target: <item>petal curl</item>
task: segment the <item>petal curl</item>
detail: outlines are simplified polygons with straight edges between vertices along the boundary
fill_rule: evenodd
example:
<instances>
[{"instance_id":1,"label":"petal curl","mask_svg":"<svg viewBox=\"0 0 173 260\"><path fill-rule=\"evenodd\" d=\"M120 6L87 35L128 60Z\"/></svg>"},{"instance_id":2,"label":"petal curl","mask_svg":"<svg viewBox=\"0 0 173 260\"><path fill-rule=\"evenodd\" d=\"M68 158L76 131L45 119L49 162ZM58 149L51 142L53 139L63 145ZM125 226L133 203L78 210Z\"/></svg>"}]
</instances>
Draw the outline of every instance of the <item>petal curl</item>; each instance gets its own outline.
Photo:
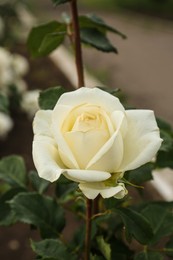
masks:
<instances>
[{"instance_id":1,"label":"petal curl","mask_svg":"<svg viewBox=\"0 0 173 260\"><path fill-rule=\"evenodd\" d=\"M91 182L97 182L104 181L110 178L111 176L111 174L107 172L101 171L87 170L83 170L77 169L79 170L73 169L66 169L64 173L64 176L71 180L76 181L74 182L79 182L81 183L86 182L90 183Z\"/></svg>"},{"instance_id":2,"label":"petal curl","mask_svg":"<svg viewBox=\"0 0 173 260\"><path fill-rule=\"evenodd\" d=\"M120 183L118 184L114 187L105 186L103 182L99 183L80 183L79 186L80 189L83 193L88 199L94 199L100 194L103 198L107 198L114 197L118 199L120 199L124 197L127 193L127 191L123 183Z\"/></svg>"},{"instance_id":3,"label":"petal curl","mask_svg":"<svg viewBox=\"0 0 173 260\"><path fill-rule=\"evenodd\" d=\"M49 137L36 135L34 138L33 145L33 157L34 163L40 177L47 180L51 182L56 181L60 176L63 171L64 173L64 166L59 156L59 153L55 143L53 139Z\"/></svg>"},{"instance_id":4,"label":"petal curl","mask_svg":"<svg viewBox=\"0 0 173 260\"><path fill-rule=\"evenodd\" d=\"M122 163L120 166L119 171L125 171L134 169L152 160L155 155L161 146L162 140L160 137L159 130L154 116L154 112L150 110L128 110L126 112L128 128L127 133L124 139L124 154Z\"/></svg>"},{"instance_id":5,"label":"petal curl","mask_svg":"<svg viewBox=\"0 0 173 260\"><path fill-rule=\"evenodd\" d=\"M53 136L51 134L51 129L50 129L52 117L52 110L39 110L35 115L33 123L33 130L35 135L38 134L36 135L51 136L49 137Z\"/></svg>"},{"instance_id":6,"label":"petal curl","mask_svg":"<svg viewBox=\"0 0 173 260\"><path fill-rule=\"evenodd\" d=\"M86 103L97 105L103 107L105 110L110 112L110 113L116 110L124 111L124 108L120 102L119 99L108 93L98 88L91 88L83 87L81 88L76 90L76 91L65 93L60 97L55 108L56 110L56 106L61 105L59 104L66 105L72 107L78 106L78 105Z\"/></svg>"}]
</instances>

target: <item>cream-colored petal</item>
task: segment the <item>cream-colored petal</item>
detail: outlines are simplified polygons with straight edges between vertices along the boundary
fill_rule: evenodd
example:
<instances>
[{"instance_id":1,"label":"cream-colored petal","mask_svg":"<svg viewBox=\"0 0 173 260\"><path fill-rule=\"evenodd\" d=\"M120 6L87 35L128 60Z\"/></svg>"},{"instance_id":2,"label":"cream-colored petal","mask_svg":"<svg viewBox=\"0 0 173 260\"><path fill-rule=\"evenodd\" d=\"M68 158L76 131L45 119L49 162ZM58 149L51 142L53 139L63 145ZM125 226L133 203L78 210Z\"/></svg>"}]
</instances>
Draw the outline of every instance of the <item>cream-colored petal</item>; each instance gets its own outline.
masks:
<instances>
[{"instance_id":1,"label":"cream-colored petal","mask_svg":"<svg viewBox=\"0 0 173 260\"><path fill-rule=\"evenodd\" d=\"M120 199L124 197L127 193L127 191L123 183L118 184L114 187L105 186L103 182L99 182L101 183L81 183L79 184L79 188L88 199L94 199L100 194L103 198L107 198L114 197Z\"/></svg>"},{"instance_id":2,"label":"cream-colored petal","mask_svg":"<svg viewBox=\"0 0 173 260\"><path fill-rule=\"evenodd\" d=\"M115 110L117 110L124 111L124 107L121 104L119 100L119 99L108 93L104 91L97 88L90 88L85 87L78 89L75 91L66 93L61 96L58 101L56 106L58 106L60 104L70 106L72 107L87 103L97 105L102 107L105 108L106 111L112 112Z\"/></svg>"},{"instance_id":3,"label":"cream-colored petal","mask_svg":"<svg viewBox=\"0 0 173 260\"><path fill-rule=\"evenodd\" d=\"M105 187L105 189L100 192L100 193L103 198L107 198L114 197L118 199L122 199L127 193L127 191L124 185L125 184L117 184L117 186L113 187Z\"/></svg>"},{"instance_id":4,"label":"cream-colored petal","mask_svg":"<svg viewBox=\"0 0 173 260\"><path fill-rule=\"evenodd\" d=\"M52 182L57 180L60 176L63 171L64 173L64 166L59 156L58 150L55 143L53 139L45 136L41 136L37 135L34 137L33 146L33 158L35 166L38 172L38 175L42 178Z\"/></svg>"},{"instance_id":5,"label":"cream-colored petal","mask_svg":"<svg viewBox=\"0 0 173 260\"><path fill-rule=\"evenodd\" d=\"M120 133L121 131L122 137L126 137L125 136L127 132L127 123L126 114L124 112L120 111L114 111L111 115L111 119L113 126L114 124L114 129L119 129Z\"/></svg>"},{"instance_id":6,"label":"cream-colored petal","mask_svg":"<svg viewBox=\"0 0 173 260\"><path fill-rule=\"evenodd\" d=\"M63 162L66 166L66 168L73 168L78 169L79 167L75 158L73 154L65 140L62 132L61 129L64 119L68 114L70 112L71 108L67 106L65 106L61 105L63 106L58 106L55 108L54 109L52 113L52 123L51 127L54 139L55 139L59 149L59 153Z\"/></svg>"},{"instance_id":7,"label":"cream-colored petal","mask_svg":"<svg viewBox=\"0 0 173 260\"><path fill-rule=\"evenodd\" d=\"M93 182L97 182L104 181L110 178L111 174L107 172L102 171L86 170L67 169L66 169L65 173L64 174L67 178L77 182L89 182L87 183Z\"/></svg>"},{"instance_id":8,"label":"cream-colored petal","mask_svg":"<svg viewBox=\"0 0 173 260\"><path fill-rule=\"evenodd\" d=\"M51 137L52 136L51 133L51 125L52 115L52 111L50 110L39 110L36 114L34 118L33 124L33 128L34 134L49 136Z\"/></svg>"},{"instance_id":9,"label":"cream-colored petal","mask_svg":"<svg viewBox=\"0 0 173 260\"><path fill-rule=\"evenodd\" d=\"M109 137L107 132L102 130L94 130L96 131L80 132L68 132L64 134L65 139L74 155L80 168L81 169L85 169L88 163L95 155L99 150L107 141Z\"/></svg>"},{"instance_id":10,"label":"cream-colored petal","mask_svg":"<svg viewBox=\"0 0 173 260\"><path fill-rule=\"evenodd\" d=\"M119 171L125 171L134 169L152 160L152 159L160 148L162 141L159 134L159 130L155 119L153 111L149 110L128 110L126 112L128 128L127 133L124 139L124 151L123 160L120 166Z\"/></svg>"},{"instance_id":11,"label":"cream-colored petal","mask_svg":"<svg viewBox=\"0 0 173 260\"><path fill-rule=\"evenodd\" d=\"M123 143L121 134L117 131L99 151L91 160L88 164L87 167L87 169L92 170L101 170L109 172L116 172L120 165L123 157Z\"/></svg>"}]
</instances>

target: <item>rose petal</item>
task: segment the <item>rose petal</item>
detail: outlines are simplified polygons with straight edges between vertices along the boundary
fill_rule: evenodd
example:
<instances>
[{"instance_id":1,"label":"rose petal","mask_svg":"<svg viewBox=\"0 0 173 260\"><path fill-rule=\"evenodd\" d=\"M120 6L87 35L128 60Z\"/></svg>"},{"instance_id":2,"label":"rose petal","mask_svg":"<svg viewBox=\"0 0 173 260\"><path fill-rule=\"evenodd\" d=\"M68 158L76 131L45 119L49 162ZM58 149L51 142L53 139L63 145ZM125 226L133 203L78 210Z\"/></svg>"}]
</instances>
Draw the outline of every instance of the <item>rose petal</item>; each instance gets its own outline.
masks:
<instances>
[{"instance_id":1,"label":"rose petal","mask_svg":"<svg viewBox=\"0 0 173 260\"><path fill-rule=\"evenodd\" d=\"M37 135L34 137L33 146L33 157L34 163L40 177L50 181L52 182L58 179L63 171L64 167L61 160L59 156L58 150L55 143L54 143L53 139L45 136L41 136Z\"/></svg>"},{"instance_id":2,"label":"rose petal","mask_svg":"<svg viewBox=\"0 0 173 260\"><path fill-rule=\"evenodd\" d=\"M124 112L120 111L114 111L111 115L111 120L113 124L115 129L117 129L118 128L122 135L122 137L126 137L125 136L127 132L127 123L126 114Z\"/></svg>"},{"instance_id":3,"label":"rose petal","mask_svg":"<svg viewBox=\"0 0 173 260\"><path fill-rule=\"evenodd\" d=\"M80 183L79 186L80 189L83 193L88 199L94 199L100 194L103 198L107 198L114 197L120 199L124 197L127 193L127 191L124 185L124 184L121 183L116 185L115 187L111 187L105 186L103 182L99 183Z\"/></svg>"},{"instance_id":4,"label":"rose petal","mask_svg":"<svg viewBox=\"0 0 173 260\"><path fill-rule=\"evenodd\" d=\"M60 105L60 104L69 106L73 107L78 106L78 105L87 103L97 105L103 107L105 110L106 111L112 112L116 110L124 111L124 107L121 104L119 100L119 99L108 93L104 91L97 88L90 88L84 87L75 91L66 93L61 96L58 101L56 106Z\"/></svg>"},{"instance_id":5,"label":"rose petal","mask_svg":"<svg viewBox=\"0 0 173 260\"><path fill-rule=\"evenodd\" d=\"M39 110L35 115L33 123L33 128L34 134L49 136L51 137L52 136L51 134L50 125L51 127L51 122L52 118L51 117L52 115L52 111L50 110Z\"/></svg>"},{"instance_id":6,"label":"rose petal","mask_svg":"<svg viewBox=\"0 0 173 260\"><path fill-rule=\"evenodd\" d=\"M128 127L128 132L124 139L124 151L123 160L119 169L119 171L125 171L134 169L150 161L155 155L159 149L162 141L159 134L159 130L155 119L153 111L149 110L128 110L126 112Z\"/></svg>"},{"instance_id":7,"label":"rose petal","mask_svg":"<svg viewBox=\"0 0 173 260\"><path fill-rule=\"evenodd\" d=\"M67 169L66 169L65 173L64 174L67 178L77 182L97 182L104 181L110 178L111 176L111 174L107 172L102 171L86 170Z\"/></svg>"},{"instance_id":8,"label":"rose petal","mask_svg":"<svg viewBox=\"0 0 173 260\"><path fill-rule=\"evenodd\" d=\"M77 161L79 166L81 169L85 169L88 163L106 142L107 141L109 136L108 136L107 132L103 131L95 130L97 131L89 131L85 133L81 132L68 132L64 134L66 140Z\"/></svg>"},{"instance_id":9,"label":"rose petal","mask_svg":"<svg viewBox=\"0 0 173 260\"><path fill-rule=\"evenodd\" d=\"M59 153L63 161L63 163L67 166L65 167L78 169L79 167L77 162L74 156L65 140L63 135L61 131L61 129L63 122L64 119L70 111L71 109L70 107L61 105L62 106L56 106L53 111L52 114L52 127L51 125L53 135L58 145L59 151Z\"/></svg>"}]
</instances>

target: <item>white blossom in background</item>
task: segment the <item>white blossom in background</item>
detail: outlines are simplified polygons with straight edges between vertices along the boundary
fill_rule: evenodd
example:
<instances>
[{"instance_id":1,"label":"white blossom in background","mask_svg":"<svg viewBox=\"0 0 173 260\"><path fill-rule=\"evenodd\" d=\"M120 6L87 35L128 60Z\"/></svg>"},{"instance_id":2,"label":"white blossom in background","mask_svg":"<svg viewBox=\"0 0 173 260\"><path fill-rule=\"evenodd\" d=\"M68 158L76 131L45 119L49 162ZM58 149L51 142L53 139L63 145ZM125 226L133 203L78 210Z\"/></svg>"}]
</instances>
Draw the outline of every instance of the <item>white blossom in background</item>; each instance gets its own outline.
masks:
<instances>
[{"instance_id":1,"label":"white blossom in background","mask_svg":"<svg viewBox=\"0 0 173 260\"><path fill-rule=\"evenodd\" d=\"M0 90L3 94L8 95L9 91L9 86L11 85L15 85L19 93L24 93L27 89L27 87L26 82L21 78L28 72L29 68L29 65L27 60L22 56L18 54L11 54L9 51L2 47L0 47Z\"/></svg>"},{"instance_id":2,"label":"white blossom in background","mask_svg":"<svg viewBox=\"0 0 173 260\"><path fill-rule=\"evenodd\" d=\"M12 128L13 126L13 122L12 120L7 114L0 112L0 139L2 139L6 138L6 137L8 133Z\"/></svg>"},{"instance_id":3,"label":"white blossom in background","mask_svg":"<svg viewBox=\"0 0 173 260\"><path fill-rule=\"evenodd\" d=\"M0 90L2 90L8 85L12 83L13 79L13 74L11 68L12 57L10 53L11 52L9 52L4 48L0 47Z\"/></svg>"},{"instance_id":4,"label":"white blossom in background","mask_svg":"<svg viewBox=\"0 0 173 260\"><path fill-rule=\"evenodd\" d=\"M29 69L29 65L27 59L22 56L18 54L13 54L12 59L12 69L15 75L13 76L18 77L24 76L27 73Z\"/></svg>"},{"instance_id":5,"label":"white blossom in background","mask_svg":"<svg viewBox=\"0 0 173 260\"><path fill-rule=\"evenodd\" d=\"M38 90L27 91L23 94L22 99L22 101L21 106L24 111L28 114L29 118L33 118L35 114L39 109L38 99L39 97L40 90L36 89Z\"/></svg>"}]
</instances>

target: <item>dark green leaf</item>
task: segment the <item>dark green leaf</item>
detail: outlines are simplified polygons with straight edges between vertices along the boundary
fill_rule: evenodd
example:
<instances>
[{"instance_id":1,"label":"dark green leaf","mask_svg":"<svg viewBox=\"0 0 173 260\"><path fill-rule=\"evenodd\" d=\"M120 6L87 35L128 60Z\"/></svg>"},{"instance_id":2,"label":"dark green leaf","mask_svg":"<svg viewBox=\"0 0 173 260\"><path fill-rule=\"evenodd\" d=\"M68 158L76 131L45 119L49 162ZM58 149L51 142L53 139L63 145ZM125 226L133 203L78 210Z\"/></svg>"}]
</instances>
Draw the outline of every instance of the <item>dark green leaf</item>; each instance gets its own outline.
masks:
<instances>
[{"instance_id":1,"label":"dark green leaf","mask_svg":"<svg viewBox=\"0 0 173 260\"><path fill-rule=\"evenodd\" d=\"M125 176L125 179L132 183L136 184L140 184L142 183L150 180L153 179L152 172L152 171L154 168L153 164L152 163L148 163L144 165L137 169L126 172L124 178Z\"/></svg>"},{"instance_id":2,"label":"dark green leaf","mask_svg":"<svg viewBox=\"0 0 173 260\"><path fill-rule=\"evenodd\" d=\"M0 179L6 182L12 186L13 187L25 187L26 185L26 181L27 181L25 164L23 158L19 156L7 156L9 157L5 157L0 160Z\"/></svg>"},{"instance_id":3,"label":"dark green leaf","mask_svg":"<svg viewBox=\"0 0 173 260\"><path fill-rule=\"evenodd\" d=\"M39 242L37 242L31 241L31 246L34 252L43 258L40 259L46 259L65 260L72 259L71 255L68 252L67 248L60 240L56 239L46 239Z\"/></svg>"},{"instance_id":4,"label":"dark green leaf","mask_svg":"<svg viewBox=\"0 0 173 260\"><path fill-rule=\"evenodd\" d=\"M30 33L28 38L27 45L33 57L37 57L46 55L50 53L53 50L60 45L63 40L64 36L66 32L66 28L65 24L57 22L58 21L53 21L48 23L47 23L33 28Z\"/></svg>"},{"instance_id":5,"label":"dark green leaf","mask_svg":"<svg viewBox=\"0 0 173 260\"><path fill-rule=\"evenodd\" d=\"M9 101L7 97L1 94L0 95L0 112L9 113Z\"/></svg>"},{"instance_id":6,"label":"dark green leaf","mask_svg":"<svg viewBox=\"0 0 173 260\"><path fill-rule=\"evenodd\" d=\"M41 56L45 56L52 52L55 49L64 41L64 38L66 34L66 31L59 33L51 33L46 35L43 40L40 46L38 51Z\"/></svg>"},{"instance_id":7,"label":"dark green leaf","mask_svg":"<svg viewBox=\"0 0 173 260\"><path fill-rule=\"evenodd\" d=\"M18 220L38 227L40 229L42 237L45 238L53 237L57 237L58 233L60 233L64 227L65 223L64 212L60 205L57 204L52 198L40 195L41 194L33 193L23 193L18 195L11 200L10 204Z\"/></svg>"},{"instance_id":8,"label":"dark green leaf","mask_svg":"<svg viewBox=\"0 0 173 260\"><path fill-rule=\"evenodd\" d=\"M157 167L164 168L169 167L173 169L173 146L172 149L168 152L161 151L158 153L156 163Z\"/></svg>"},{"instance_id":9,"label":"dark green leaf","mask_svg":"<svg viewBox=\"0 0 173 260\"><path fill-rule=\"evenodd\" d=\"M39 177L37 172L35 171L31 171L29 174L29 178L32 184L33 188L37 191L42 194L43 192L47 190L47 189L50 184L50 182L46 180Z\"/></svg>"},{"instance_id":10,"label":"dark green leaf","mask_svg":"<svg viewBox=\"0 0 173 260\"><path fill-rule=\"evenodd\" d=\"M58 181L56 185L56 195L59 201L60 200L62 202L66 202L72 199L74 199L74 194L78 187L78 184L71 181L67 179L62 175Z\"/></svg>"},{"instance_id":11,"label":"dark green leaf","mask_svg":"<svg viewBox=\"0 0 173 260\"><path fill-rule=\"evenodd\" d=\"M150 204L152 205L149 205L145 208L141 212L144 217L149 221L153 229L154 236L150 243L154 244L158 242L162 238L173 233L173 216L172 209L163 207L160 205L156 205Z\"/></svg>"},{"instance_id":12,"label":"dark green leaf","mask_svg":"<svg viewBox=\"0 0 173 260\"><path fill-rule=\"evenodd\" d=\"M106 260L111 260L111 248L109 244L104 240L103 236L100 236L96 238L97 240L97 242L98 248L103 255Z\"/></svg>"},{"instance_id":13,"label":"dark green leaf","mask_svg":"<svg viewBox=\"0 0 173 260\"><path fill-rule=\"evenodd\" d=\"M89 45L101 51L106 52L112 52L117 53L117 49L110 43L108 39L103 32L99 31L98 29L92 28L84 28L80 30L81 41L84 43Z\"/></svg>"},{"instance_id":14,"label":"dark green leaf","mask_svg":"<svg viewBox=\"0 0 173 260\"><path fill-rule=\"evenodd\" d=\"M72 1L70 0L52 0L52 1L56 6L62 4Z\"/></svg>"},{"instance_id":15,"label":"dark green leaf","mask_svg":"<svg viewBox=\"0 0 173 260\"><path fill-rule=\"evenodd\" d=\"M170 124L162 119L160 118L156 118L159 129L163 130L170 133L172 132L172 128Z\"/></svg>"},{"instance_id":16,"label":"dark green leaf","mask_svg":"<svg viewBox=\"0 0 173 260\"><path fill-rule=\"evenodd\" d=\"M134 260L164 260L163 256L161 256L163 255L157 252L151 252L145 251L147 252L141 252L135 256Z\"/></svg>"},{"instance_id":17,"label":"dark green leaf","mask_svg":"<svg viewBox=\"0 0 173 260\"><path fill-rule=\"evenodd\" d=\"M94 14L89 14L85 16L80 16L79 19L80 26L81 30L83 28L94 28L104 32L108 31L119 35L120 36L124 39L128 38L122 33L116 29L106 24L103 19L102 19Z\"/></svg>"},{"instance_id":18,"label":"dark green leaf","mask_svg":"<svg viewBox=\"0 0 173 260\"><path fill-rule=\"evenodd\" d=\"M123 260L132 259L133 251L130 250L125 243L122 243L124 242L116 239L115 240L115 236L113 236L111 240L111 246L112 260L114 259Z\"/></svg>"},{"instance_id":19,"label":"dark green leaf","mask_svg":"<svg viewBox=\"0 0 173 260\"><path fill-rule=\"evenodd\" d=\"M133 237L142 244L148 244L151 240L153 236L153 232L150 224L146 218L141 214L133 210L125 208L120 208L116 210L123 220L126 229L126 233L129 237L129 238Z\"/></svg>"},{"instance_id":20,"label":"dark green leaf","mask_svg":"<svg viewBox=\"0 0 173 260\"><path fill-rule=\"evenodd\" d=\"M165 248L164 249L164 253L165 251L167 255L171 257L173 257L173 237L171 237L171 238L166 244Z\"/></svg>"},{"instance_id":21,"label":"dark green leaf","mask_svg":"<svg viewBox=\"0 0 173 260\"><path fill-rule=\"evenodd\" d=\"M62 86L56 86L58 87L53 87L45 90L40 93L39 100L39 104L40 108L45 110L49 109L53 109L61 95L66 92L65 91L64 88L60 87Z\"/></svg>"},{"instance_id":22,"label":"dark green leaf","mask_svg":"<svg viewBox=\"0 0 173 260\"><path fill-rule=\"evenodd\" d=\"M19 193L24 191L24 189L20 188L13 188L15 189L11 189L5 193L0 197L0 225L3 226L8 226L15 223L16 221L15 215L10 206L8 203L9 199L10 200Z\"/></svg>"}]
</instances>

